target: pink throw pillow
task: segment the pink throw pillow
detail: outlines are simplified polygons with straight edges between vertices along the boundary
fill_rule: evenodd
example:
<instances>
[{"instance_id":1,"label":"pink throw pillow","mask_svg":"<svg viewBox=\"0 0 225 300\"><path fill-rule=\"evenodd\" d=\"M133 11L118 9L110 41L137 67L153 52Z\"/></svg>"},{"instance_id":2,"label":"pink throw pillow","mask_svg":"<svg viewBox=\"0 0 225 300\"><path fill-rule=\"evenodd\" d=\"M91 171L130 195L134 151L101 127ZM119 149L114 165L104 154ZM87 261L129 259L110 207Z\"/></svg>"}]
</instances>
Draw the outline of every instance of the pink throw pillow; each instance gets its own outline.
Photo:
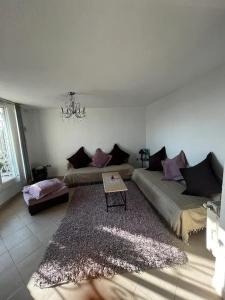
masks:
<instances>
[{"instance_id":1,"label":"pink throw pillow","mask_svg":"<svg viewBox=\"0 0 225 300\"><path fill-rule=\"evenodd\" d=\"M107 154L104 152L99 148L98 148L95 153L93 157L92 158L92 163L91 165L95 167L101 168L106 166L110 161L112 157L112 155Z\"/></svg>"},{"instance_id":2,"label":"pink throw pillow","mask_svg":"<svg viewBox=\"0 0 225 300\"><path fill-rule=\"evenodd\" d=\"M56 178L52 179L46 180L44 180L29 186L26 186L23 188L23 192L26 193L30 194L32 198L39 199L61 188L65 185L63 182Z\"/></svg>"},{"instance_id":3,"label":"pink throw pillow","mask_svg":"<svg viewBox=\"0 0 225 300\"><path fill-rule=\"evenodd\" d=\"M164 175L163 179L166 180L171 180L176 181L183 180L183 177L180 171L180 168L186 168L187 166L187 162L185 154L182 150L177 156L171 159L167 158L164 162L163 160L162 163Z\"/></svg>"}]
</instances>

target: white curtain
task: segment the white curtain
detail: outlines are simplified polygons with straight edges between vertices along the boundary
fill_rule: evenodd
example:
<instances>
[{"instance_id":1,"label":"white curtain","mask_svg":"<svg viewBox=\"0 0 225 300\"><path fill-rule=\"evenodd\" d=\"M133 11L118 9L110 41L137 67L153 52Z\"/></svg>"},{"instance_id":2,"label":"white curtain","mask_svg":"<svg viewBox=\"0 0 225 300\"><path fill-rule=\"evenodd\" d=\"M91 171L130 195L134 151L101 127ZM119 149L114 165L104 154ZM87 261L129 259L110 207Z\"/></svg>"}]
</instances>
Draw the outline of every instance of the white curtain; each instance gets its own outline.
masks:
<instances>
[{"instance_id":1,"label":"white curtain","mask_svg":"<svg viewBox=\"0 0 225 300\"><path fill-rule=\"evenodd\" d=\"M6 183L13 180L17 182L25 183L25 168L24 164L20 137L15 106L15 104L2 100L0 100L1 125L0 140L0 161L5 165L2 171L2 180L3 178L2 184Z\"/></svg>"}]
</instances>

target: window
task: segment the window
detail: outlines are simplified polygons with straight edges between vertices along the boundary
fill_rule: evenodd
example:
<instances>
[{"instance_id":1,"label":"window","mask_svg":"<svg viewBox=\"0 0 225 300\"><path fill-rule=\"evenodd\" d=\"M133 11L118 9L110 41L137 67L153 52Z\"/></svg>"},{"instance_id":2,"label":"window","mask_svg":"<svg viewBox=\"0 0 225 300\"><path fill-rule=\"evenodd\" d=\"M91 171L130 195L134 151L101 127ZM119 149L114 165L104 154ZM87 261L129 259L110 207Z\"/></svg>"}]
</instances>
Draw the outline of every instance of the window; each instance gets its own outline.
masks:
<instances>
[{"instance_id":1,"label":"window","mask_svg":"<svg viewBox=\"0 0 225 300\"><path fill-rule=\"evenodd\" d=\"M2 183L4 183L14 178L18 175L18 169L16 161L15 153L14 148L10 126L9 118L8 115L7 106L1 105L0 103L0 159L1 173L1 177Z\"/></svg>"}]
</instances>

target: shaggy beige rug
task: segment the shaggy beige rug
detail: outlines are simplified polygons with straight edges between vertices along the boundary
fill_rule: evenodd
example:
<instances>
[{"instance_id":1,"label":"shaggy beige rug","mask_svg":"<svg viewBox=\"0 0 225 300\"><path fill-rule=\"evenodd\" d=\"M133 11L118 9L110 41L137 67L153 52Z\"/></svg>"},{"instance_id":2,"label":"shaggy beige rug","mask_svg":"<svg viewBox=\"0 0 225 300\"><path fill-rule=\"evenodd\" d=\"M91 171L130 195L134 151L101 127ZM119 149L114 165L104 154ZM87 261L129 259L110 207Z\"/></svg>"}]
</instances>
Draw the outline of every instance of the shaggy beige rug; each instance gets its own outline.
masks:
<instances>
[{"instance_id":1,"label":"shaggy beige rug","mask_svg":"<svg viewBox=\"0 0 225 300\"><path fill-rule=\"evenodd\" d=\"M73 198L69 205L67 212L58 229L50 242L44 257L37 271L33 276L37 285L41 287L47 287L71 281L76 283L84 279L103 277L109 277L119 273L138 271L153 268L161 268L173 265L180 265L186 263L187 259L185 253L176 247L174 242L176 238L171 234L148 203L142 194L133 182L127 182L128 191L127 198L127 210L125 211L123 207L117 207L109 208L108 214L106 211L105 198L102 184L77 187ZM110 201L115 202L121 201L119 194L113 196Z\"/></svg>"}]
</instances>

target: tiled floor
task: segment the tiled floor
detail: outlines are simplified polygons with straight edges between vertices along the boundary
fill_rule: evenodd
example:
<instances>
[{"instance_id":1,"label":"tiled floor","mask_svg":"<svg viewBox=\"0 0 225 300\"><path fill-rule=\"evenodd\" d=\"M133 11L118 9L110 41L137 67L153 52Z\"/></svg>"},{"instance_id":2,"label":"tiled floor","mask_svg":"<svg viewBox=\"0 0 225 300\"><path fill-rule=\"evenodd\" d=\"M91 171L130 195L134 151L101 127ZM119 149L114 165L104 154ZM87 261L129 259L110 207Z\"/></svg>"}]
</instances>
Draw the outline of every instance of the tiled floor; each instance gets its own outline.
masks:
<instances>
[{"instance_id":1,"label":"tiled floor","mask_svg":"<svg viewBox=\"0 0 225 300\"><path fill-rule=\"evenodd\" d=\"M179 245L186 251L189 261L187 265L181 267L158 270L151 270L137 274L138 273L128 273L123 275L115 276L110 280L103 279L84 282L78 285L70 284L59 286L54 288L42 289L35 287L30 279L31 275L35 271L44 252L47 244L52 235L56 230L65 212L67 204L63 204L45 211L35 216L31 217L28 213L24 205L21 194L13 199L5 206L0 211L0 300L10 299L19 300L36 299L45 300L62 300L66 299L85 300L103 300L107 299L112 300L155 300L162 299L185 300L205 299L209 300L220 299L214 291L211 285L214 267L214 258L205 250L205 233L203 232L192 236L190 240L190 246L185 245L180 241L178 241Z\"/></svg>"}]
</instances>

